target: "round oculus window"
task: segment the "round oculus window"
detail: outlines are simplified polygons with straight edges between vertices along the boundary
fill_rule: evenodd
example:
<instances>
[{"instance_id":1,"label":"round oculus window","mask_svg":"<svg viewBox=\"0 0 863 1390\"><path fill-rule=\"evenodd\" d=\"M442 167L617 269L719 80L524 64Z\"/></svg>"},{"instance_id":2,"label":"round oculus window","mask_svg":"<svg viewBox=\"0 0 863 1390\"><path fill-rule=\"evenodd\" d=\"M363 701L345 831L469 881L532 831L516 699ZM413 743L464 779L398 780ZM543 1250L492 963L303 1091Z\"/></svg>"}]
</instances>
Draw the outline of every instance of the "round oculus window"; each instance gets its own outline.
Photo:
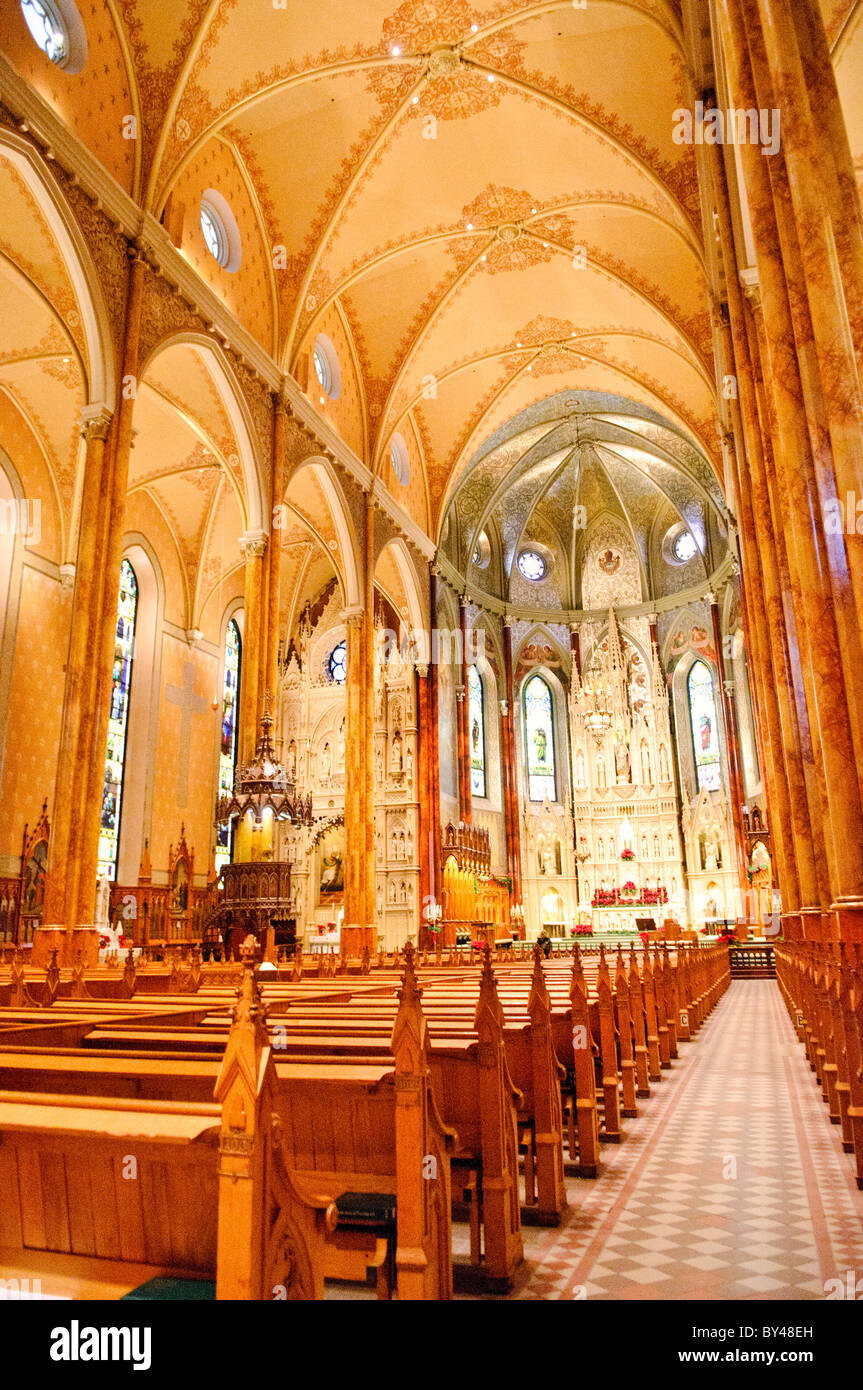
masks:
<instances>
[{"instance_id":1,"label":"round oculus window","mask_svg":"<svg viewBox=\"0 0 863 1390\"><path fill-rule=\"evenodd\" d=\"M520 552L517 558L517 565L520 572L525 578L531 581L538 581L544 578L547 572L547 565L545 560L538 552L531 550L525 550Z\"/></svg>"}]
</instances>

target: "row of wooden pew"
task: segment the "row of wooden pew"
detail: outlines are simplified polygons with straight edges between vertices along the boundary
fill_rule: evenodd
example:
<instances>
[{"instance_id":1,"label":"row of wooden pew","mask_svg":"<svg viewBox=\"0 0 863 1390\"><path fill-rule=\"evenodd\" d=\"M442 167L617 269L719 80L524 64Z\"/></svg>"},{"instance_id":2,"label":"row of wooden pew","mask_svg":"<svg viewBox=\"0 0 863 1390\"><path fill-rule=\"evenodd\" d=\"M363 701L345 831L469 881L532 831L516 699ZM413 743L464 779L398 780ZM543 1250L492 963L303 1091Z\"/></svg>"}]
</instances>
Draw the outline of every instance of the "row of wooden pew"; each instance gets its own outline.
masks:
<instances>
[{"instance_id":1,"label":"row of wooden pew","mask_svg":"<svg viewBox=\"0 0 863 1390\"><path fill-rule=\"evenodd\" d=\"M843 1149L855 1156L857 1186L863 1190L863 945L852 943L791 943L775 946L776 973L786 1006L822 1092L831 1123L841 1126Z\"/></svg>"},{"instance_id":2,"label":"row of wooden pew","mask_svg":"<svg viewBox=\"0 0 863 1390\"><path fill-rule=\"evenodd\" d=\"M362 1278L373 1267L380 1297L446 1299L453 1289L453 1217L468 1220L469 1267L493 1290L510 1288L522 1257L521 1219L556 1223L566 1208L565 1168L595 1177L601 1141L620 1142L622 1126L717 1001L729 980L725 948L619 954L610 966L604 951L491 965L417 970L415 952L406 947L403 975L383 967L349 981L280 978L260 988L248 945L237 1004L230 1008L232 989L206 968L188 995L144 993L145 971L123 981L124 995L98 997L99 987L124 980L118 971L54 979L46 1003L29 971L0 982L10 995L0 1017L0 1194L0 1261L60 1262L73 1282L104 1291L108 1265L118 1286L148 1274L215 1280L217 1297L320 1297L323 1277Z\"/></svg>"}]
</instances>

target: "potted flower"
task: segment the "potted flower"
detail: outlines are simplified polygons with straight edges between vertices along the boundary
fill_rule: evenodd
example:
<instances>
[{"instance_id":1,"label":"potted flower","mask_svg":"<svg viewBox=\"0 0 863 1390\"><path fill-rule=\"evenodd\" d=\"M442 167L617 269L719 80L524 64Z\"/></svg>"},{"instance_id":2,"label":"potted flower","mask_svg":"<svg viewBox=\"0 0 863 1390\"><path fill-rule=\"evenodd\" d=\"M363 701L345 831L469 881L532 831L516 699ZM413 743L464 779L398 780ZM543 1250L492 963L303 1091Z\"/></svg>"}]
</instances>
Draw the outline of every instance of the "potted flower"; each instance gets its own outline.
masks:
<instances>
[{"instance_id":1,"label":"potted flower","mask_svg":"<svg viewBox=\"0 0 863 1390\"><path fill-rule=\"evenodd\" d=\"M632 880L628 880L622 887L620 891L621 898L635 899L638 895L638 889L636 884Z\"/></svg>"},{"instance_id":2,"label":"potted flower","mask_svg":"<svg viewBox=\"0 0 863 1390\"><path fill-rule=\"evenodd\" d=\"M620 857L622 861L634 861L636 856L631 847L627 846L622 849Z\"/></svg>"}]
</instances>

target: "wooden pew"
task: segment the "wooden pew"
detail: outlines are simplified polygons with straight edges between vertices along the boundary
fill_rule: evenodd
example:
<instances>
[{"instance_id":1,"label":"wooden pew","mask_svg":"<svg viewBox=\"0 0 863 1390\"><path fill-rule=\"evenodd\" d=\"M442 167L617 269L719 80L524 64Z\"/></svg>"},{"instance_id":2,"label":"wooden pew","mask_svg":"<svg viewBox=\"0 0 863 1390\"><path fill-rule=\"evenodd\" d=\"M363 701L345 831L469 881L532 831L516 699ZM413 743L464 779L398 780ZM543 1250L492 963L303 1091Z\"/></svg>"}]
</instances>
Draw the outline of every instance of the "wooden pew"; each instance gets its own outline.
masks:
<instances>
[{"instance_id":1,"label":"wooden pew","mask_svg":"<svg viewBox=\"0 0 863 1390\"><path fill-rule=\"evenodd\" d=\"M217 1103L134 1101L95 1097L0 1091L0 1260L7 1269L24 1259L32 1270L36 1251L66 1259L48 1263L67 1280L100 1289L96 1260L112 1261L112 1277L100 1293L122 1289L122 1266L127 1266L129 1286L156 1276L215 1281L218 1299L271 1299L276 1296L294 1300L323 1297L323 1240L337 1218L331 1199L300 1191L286 1166L272 1121L273 1065L250 959L216 1086Z\"/></svg>"}]
</instances>

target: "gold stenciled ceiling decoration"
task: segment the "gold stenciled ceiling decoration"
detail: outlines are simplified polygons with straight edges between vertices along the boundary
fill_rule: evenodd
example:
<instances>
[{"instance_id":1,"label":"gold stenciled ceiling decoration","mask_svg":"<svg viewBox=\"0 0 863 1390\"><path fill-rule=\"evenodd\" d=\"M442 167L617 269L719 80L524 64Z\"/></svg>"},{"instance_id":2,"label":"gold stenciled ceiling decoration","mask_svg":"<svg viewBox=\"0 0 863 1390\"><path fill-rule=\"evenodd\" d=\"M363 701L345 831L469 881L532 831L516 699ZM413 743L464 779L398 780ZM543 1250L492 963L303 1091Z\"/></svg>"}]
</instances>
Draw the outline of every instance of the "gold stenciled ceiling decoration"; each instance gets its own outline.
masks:
<instances>
[{"instance_id":1,"label":"gold stenciled ceiling decoration","mask_svg":"<svg viewBox=\"0 0 863 1390\"><path fill-rule=\"evenodd\" d=\"M720 472L703 226L693 149L673 141L674 111L694 99L687 86L683 22L679 0L485 0L369 0L361 6L326 0L250 4L250 0L97 0L81 8L92 62L80 77L59 74L33 49L16 4L10 4L6 47L11 59L149 213L161 218L173 197L189 212L183 250L278 363L301 380L311 340L337 320L346 336L344 368L360 372L353 445L388 482L386 463L394 430L417 444L431 532L436 535L454 473L504 421L554 392L574 388L624 397L660 414L687 435ZM823 0L855 155L863 157L863 100L851 78L863 36L858 6L847 0ZM195 215L200 194L210 185L228 189L243 241L243 266L234 278L206 263ZM138 114L141 134L132 158L110 157L111 120L125 104ZM180 545L197 545L197 522Z\"/></svg>"}]
</instances>

